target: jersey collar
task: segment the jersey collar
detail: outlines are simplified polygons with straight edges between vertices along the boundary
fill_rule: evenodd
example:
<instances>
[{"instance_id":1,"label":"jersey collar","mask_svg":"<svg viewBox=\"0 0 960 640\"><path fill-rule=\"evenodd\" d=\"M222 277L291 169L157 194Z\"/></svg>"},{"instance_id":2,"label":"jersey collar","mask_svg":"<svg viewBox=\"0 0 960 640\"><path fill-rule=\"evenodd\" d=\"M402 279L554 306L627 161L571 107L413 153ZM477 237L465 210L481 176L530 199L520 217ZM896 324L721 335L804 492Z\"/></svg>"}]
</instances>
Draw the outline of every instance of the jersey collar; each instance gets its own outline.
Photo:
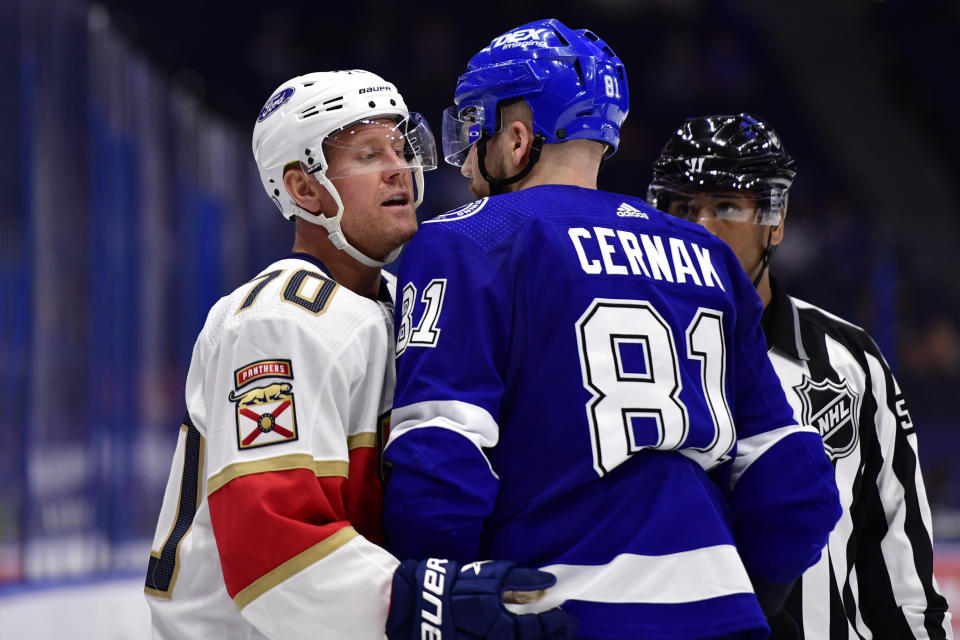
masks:
<instances>
[{"instance_id":1,"label":"jersey collar","mask_svg":"<svg viewBox=\"0 0 960 640\"><path fill-rule=\"evenodd\" d=\"M389 289L386 283L386 277L385 279L381 273L379 292L378 293L378 301L392 305L394 304L394 300L390 293Z\"/></svg>"},{"instance_id":2,"label":"jersey collar","mask_svg":"<svg viewBox=\"0 0 960 640\"><path fill-rule=\"evenodd\" d=\"M327 276L332 279L334 279L328 268L316 257L310 254L302 252L294 252L285 257L285 259L295 259L307 261L319 269Z\"/></svg>"},{"instance_id":3,"label":"jersey collar","mask_svg":"<svg viewBox=\"0 0 960 640\"><path fill-rule=\"evenodd\" d=\"M775 347L790 354L794 358L805 361L809 359L801 339L798 313L795 305L785 289L771 274L770 278L771 294L771 301L764 310L761 321L762 327L766 336L768 347Z\"/></svg>"},{"instance_id":4,"label":"jersey collar","mask_svg":"<svg viewBox=\"0 0 960 640\"><path fill-rule=\"evenodd\" d=\"M311 254L300 252L294 252L285 257L288 259L297 259L307 261L322 271L327 276L334 279L328 268L317 258ZM385 278L381 274L380 282L380 286L377 299L382 302L393 304L394 300L390 294Z\"/></svg>"}]
</instances>

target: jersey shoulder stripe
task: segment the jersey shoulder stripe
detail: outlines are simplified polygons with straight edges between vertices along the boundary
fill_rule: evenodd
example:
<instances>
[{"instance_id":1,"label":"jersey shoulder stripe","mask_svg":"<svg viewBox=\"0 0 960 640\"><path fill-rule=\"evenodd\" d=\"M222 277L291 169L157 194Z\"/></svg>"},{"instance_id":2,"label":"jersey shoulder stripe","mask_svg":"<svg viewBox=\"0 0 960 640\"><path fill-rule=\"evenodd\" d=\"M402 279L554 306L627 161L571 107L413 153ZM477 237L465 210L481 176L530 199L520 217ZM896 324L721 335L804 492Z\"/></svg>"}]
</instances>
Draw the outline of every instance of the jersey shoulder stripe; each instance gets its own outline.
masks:
<instances>
[{"instance_id":1,"label":"jersey shoulder stripe","mask_svg":"<svg viewBox=\"0 0 960 640\"><path fill-rule=\"evenodd\" d=\"M853 356L860 352L883 358L881 351L874 340L865 329L823 309L799 299L790 297L796 306L801 327L805 328L807 333L822 336L829 336L846 347Z\"/></svg>"}]
</instances>

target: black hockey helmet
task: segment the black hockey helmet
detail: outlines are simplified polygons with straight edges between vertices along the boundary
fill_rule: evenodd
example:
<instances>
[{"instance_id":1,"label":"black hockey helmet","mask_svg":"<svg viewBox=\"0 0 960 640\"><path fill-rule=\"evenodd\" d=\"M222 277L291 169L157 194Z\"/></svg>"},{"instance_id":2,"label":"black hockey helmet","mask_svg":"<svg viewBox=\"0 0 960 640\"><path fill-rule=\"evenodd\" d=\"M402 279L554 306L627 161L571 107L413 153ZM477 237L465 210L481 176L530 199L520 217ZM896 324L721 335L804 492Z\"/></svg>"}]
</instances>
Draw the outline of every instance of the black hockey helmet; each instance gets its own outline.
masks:
<instances>
[{"instance_id":1,"label":"black hockey helmet","mask_svg":"<svg viewBox=\"0 0 960 640\"><path fill-rule=\"evenodd\" d=\"M707 192L714 193L735 192L760 200L756 222L760 224L779 224L780 208L786 206L786 195L796 173L795 162L785 151L778 135L765 121L742 112L738 115L716 115L686 119L667 143L653 167L653 179L648 189L647 200L658 209L668 212L671 198L679 196L689 198L691 194Z\"/></svg>"}]
</instances>

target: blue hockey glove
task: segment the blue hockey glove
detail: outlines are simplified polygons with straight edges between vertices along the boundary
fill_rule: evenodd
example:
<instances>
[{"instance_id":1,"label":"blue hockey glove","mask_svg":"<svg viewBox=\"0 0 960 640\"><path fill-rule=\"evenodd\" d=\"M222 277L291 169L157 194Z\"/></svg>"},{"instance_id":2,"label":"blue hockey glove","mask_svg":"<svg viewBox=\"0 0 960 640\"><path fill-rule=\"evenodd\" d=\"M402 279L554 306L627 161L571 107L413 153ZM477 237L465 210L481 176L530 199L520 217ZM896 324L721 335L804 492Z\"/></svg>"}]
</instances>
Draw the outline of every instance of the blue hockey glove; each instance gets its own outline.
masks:
<instances>
[{"instance_id":1,"label":"blue hockey glove","mask_svg":"<svg viewBox=\"0 0 960 640\"><path fill-rule=\"evenodd\" d=\"M535 569L519 568L507 561L489 561L460 564L455 561L431 558L422 562L407 560L400 565L394 574L391 600L386 629L388 640L566 640L574 637L577 626L576 620L558 607L539 614L514 614L503 607L504 593L510 592L507 597L517 603L536 598L536 593L552 586L556 580L553 575Z\"/></svg>"}]
</instances>

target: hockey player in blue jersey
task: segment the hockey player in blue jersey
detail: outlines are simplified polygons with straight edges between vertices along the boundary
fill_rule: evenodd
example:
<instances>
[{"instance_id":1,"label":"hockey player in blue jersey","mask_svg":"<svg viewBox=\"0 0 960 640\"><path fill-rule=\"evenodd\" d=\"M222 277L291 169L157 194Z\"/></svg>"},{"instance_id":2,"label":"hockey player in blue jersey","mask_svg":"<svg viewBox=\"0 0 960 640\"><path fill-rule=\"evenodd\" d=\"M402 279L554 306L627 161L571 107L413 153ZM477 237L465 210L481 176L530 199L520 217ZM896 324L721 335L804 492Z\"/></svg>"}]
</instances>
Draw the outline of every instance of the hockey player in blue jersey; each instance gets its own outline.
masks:
<instances>
[{"instance_id":1,"label":"hockey player in blue jersey","mask_svg":"<svg viewBox=\"0 0 960 640\"><path fill-rule=\"evenodd\" d=\"M468 177L478 201L423 223L400 265L396 314L398 377L390 437L384 453L390 471L385 500L385 525L391 549L401 558L507 559L555 573L558 584L537 602L519 605L522 610L540 610L560 603L578 618L581 638L764 638L769 631L763 614L777 608L786 586L816 560L839 514L837 493L817 430L798 425L769 362L760 325L761 303L730 248L700 227L663 214L637 198L596 190L600 162L615 152L629 105L624 65L596 34L544 19L501 34L470 60L443 123L445 157Z\"/></svg>"}]
</instances>

